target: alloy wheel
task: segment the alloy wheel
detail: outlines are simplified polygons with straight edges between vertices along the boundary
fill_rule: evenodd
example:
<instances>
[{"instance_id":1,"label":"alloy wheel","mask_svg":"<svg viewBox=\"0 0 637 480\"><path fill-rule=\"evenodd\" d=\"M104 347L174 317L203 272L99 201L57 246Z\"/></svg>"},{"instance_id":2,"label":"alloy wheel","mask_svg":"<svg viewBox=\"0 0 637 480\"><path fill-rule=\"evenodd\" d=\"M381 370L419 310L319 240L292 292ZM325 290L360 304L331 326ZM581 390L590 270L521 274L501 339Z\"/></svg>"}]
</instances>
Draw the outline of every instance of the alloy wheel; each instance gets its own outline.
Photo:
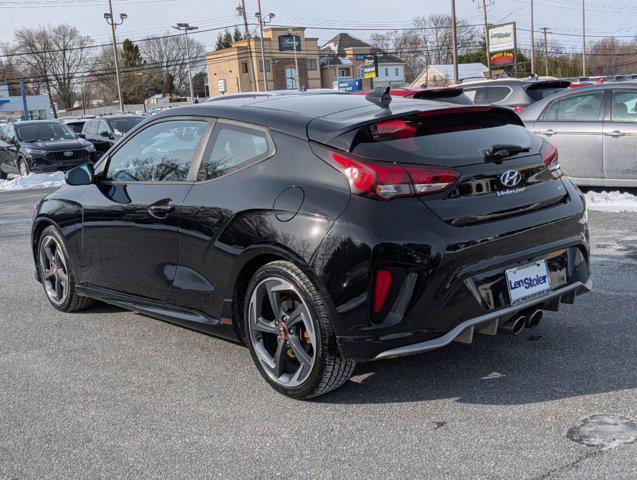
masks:
<instances>
[{"instance_id":1,"label":"alloy wheel","mask_svg":"<svg viewBox=\"0 0 637 480\"><path fill-rule=\"evenodd\" d=\"M56 305L60 305L64 303L68 296L69 290L69 274L66 260L63 252L58 242L53 236L47 235L40 243L39 261L42 280L49 300Z\"/></svg>"},{"instance_id":2,"label":"alloy wheel","mask_svg":"<svg viewBox=\"0 0 637 480\"><path fill-rule=\"evenodd\" d=\"M316 333L310 312L305 302L294 286L288 281L278 277L269 277L260 282L254 289L251 296L248 315L250 339L258 360L263 369L272 380L281 386L294 387L302 384L311 373L316 359Z\"/></svg>"},{"instance_id":3,"label":"alloy wheel","mask_svg":"<svg viewBox=\"0 0 637 480\"><path fill-rule=\"evenodd\" d=\"M23 159L20 163L19 167L20 171L20 175L23 176L23 177L28 175L28 168L25 161Z\"/></svg>"}]
</instances>

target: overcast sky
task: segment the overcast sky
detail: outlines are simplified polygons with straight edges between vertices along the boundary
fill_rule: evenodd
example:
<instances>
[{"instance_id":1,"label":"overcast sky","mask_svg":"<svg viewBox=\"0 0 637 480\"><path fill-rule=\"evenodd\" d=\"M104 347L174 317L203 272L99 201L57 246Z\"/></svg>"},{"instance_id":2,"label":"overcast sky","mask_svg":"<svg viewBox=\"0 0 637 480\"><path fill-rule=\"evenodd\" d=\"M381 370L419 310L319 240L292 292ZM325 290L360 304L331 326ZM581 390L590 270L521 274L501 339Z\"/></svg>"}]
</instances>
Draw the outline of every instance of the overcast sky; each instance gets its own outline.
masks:
<instances>
[{"instance_id":1,"label":"overcast sky","mask_svg":"<svg viewBox=\"0 0 637 480\"><path fill-rule=\"evenodd\" d=\"M275 24L330 27L334 30L318 29L308 30L308 35L318 36L323 43L339 31L348 31L363 39L368 38L372 31L353 29L371 27L381 30L396 27L407 27L414 16L435 13L450 13L450 0L261 0L264 12L271 11L276 14ZM118 31L118 40L128 37L134 40L149 35L161 35L177 22L187 22L199 26L203 30L236 23L235 7L240 0L113 0L115 15L125 11L129 17ZM92 36L96 42L109 42L110 31L102 15L107 9L108 0L0 0L0 41L11 41L14 29L25 26L52 25L65 22L75 25L85 34ZM637 34L637 2L633 0L587 0L587 31L590 36L608 35L629 36ZM582 40L577 35L581 34L581 0L535 0L536 29L545 26L560 34L553 37L571 49L579 49ZM495 5L489 9L490 22L516 21L519 29L530 29L530 0L494 0ZM475 24L482 22L482 14L473 0L457 0L457 15ZM214 45L216 31L196 33L196 38L210 48ZM256 10L257 0L245 0L251 21ZM520 30L517 36L523 46L528 45L530 32Z\"/></svg>"}]
</instances>

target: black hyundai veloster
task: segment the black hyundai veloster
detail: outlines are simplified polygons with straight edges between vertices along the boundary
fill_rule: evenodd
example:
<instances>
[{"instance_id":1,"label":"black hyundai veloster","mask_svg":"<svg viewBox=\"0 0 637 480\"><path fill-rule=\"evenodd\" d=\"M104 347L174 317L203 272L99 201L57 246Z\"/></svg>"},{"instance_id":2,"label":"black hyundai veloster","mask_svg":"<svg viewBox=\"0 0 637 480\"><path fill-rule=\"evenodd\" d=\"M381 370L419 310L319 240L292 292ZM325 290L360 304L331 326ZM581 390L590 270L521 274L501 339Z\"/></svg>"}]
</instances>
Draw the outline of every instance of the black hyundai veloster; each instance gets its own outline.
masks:
<instances>
[{"instance_id":1,"label":"black hyundai veloster","mask_svg":"<svg viewBox=\"0 0 637 480\"><path fill-rule=\"evenodd\" d=\"M514 111L498 107L461 106L422 100L394 100L376 91L367 97L348 95L298 95L238 98L174 109L152 116L134 129L94 166L84 165L68 172L65 185L38 203L31 235L37 275L52 306L66 312L86 309L96 299L246 344L261 375L278 391L295 398L310 398L339 387L350 377L356 362L420 353L457 341L468 343L478 334L514 333L539 323L543 310L554 310L590 289L587 217L583 195L561 172L555 148L524 128Z\"/></svg>"}]
</instances>

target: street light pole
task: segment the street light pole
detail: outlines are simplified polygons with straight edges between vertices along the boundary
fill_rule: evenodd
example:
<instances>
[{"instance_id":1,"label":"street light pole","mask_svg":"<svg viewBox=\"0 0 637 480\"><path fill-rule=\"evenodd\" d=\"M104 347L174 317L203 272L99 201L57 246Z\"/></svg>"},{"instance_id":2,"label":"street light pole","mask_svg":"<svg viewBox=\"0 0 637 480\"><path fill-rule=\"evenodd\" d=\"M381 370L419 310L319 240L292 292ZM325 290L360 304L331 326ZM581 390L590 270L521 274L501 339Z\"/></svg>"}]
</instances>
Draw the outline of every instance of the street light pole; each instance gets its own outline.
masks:
<instances>
[{"instance_id":1,"label":"street light pole","mask_svg":"<svg viewBox=\"0 0 637 480\"><path fill-rule=\"evenodd\" d=\"M188 32L191 31L196 30L200 27L195 26L191 26L187 23L177 23L177 25L172 27L181 31L183 30L185 38L187 52L188 74L189 80L190 98L190 102L194 104L194 92L192 76L192 70L191 51L189 43Z\"/></svg>"},{"instance_id":2,"label":"street light pole","mask_svg":"<svg viewBox=\"0 0 637 480\"><path fill-rule=\"evenodd\" d=\"M267 86L268 78L266 69L265 58L264 45L263 30L263 26L271 21L275 16L275 14L270 12L266 17L263 17L261 9L261 0L258 0L258 10L255 14L255 17L258 19L260 31L260 38L261 60L262 70L264 82L264 91L268 91L268 84Z\"/></svg>"},{"instance_id":3,"label":"street light pole","mask_svg":"<svg viewBox=\"0 0 637 480\"><path fill-rule=\"evenodd\" d=\"M104 18L111 27L114 58L119 105L120 109L120 113L124 113L124 108L120 74L116 37L115 30L117 26L122 24L127 17L126 13L120 13L120 22L116 22L113 17L112 0L108 0L109 6L109 12L104 14Z\"/></svg>"},{"instance_id":4,"label":"street light pole","mask_svg":"<svg viewBox=\"0 0 637 480\"><path fill-rule=\"evenodd\" d=\"M492 71L490 59L489 45L488 22L487 11L487 7L486 0L482 0L484 18L485 40L486 58L487 56L487 64L490 76L491 78Z\"/></svg>"},{"instance_id":5,"label":"street light pole","mask_svg":"<svg viewBox=\"0 0 637 480\"><path fill-rule=\"evenodd\" d=\"M534 0L531 0L530 10L531 14L531 57L530 62L531 60L531 76L535 73L535 48L534 25Z\"/></svg>"},{"instance_id":6,"label":"street light pole","mask_svg":"<svg viewBox=\"0 0 637 480\"><path fill-rule=\"evenodd\" d=\"M458 62L457 55L457 34L456 15L455 0L451 0L452 27L452 55L454 71L454 84L458 84L459 82Z\"/></svg>"}]
</instances>

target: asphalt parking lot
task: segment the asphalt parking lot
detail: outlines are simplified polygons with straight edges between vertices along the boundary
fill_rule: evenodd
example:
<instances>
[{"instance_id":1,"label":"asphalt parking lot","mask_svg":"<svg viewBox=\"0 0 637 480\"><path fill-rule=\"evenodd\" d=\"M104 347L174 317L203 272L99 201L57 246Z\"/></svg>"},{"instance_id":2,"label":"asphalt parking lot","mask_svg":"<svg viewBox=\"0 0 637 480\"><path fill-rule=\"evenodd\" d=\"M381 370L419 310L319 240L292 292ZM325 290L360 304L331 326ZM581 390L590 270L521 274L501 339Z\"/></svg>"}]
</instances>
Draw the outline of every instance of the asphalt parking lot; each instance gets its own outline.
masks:
<instances>
[{"instance_id":1,"label":"asphalt parking lot","mask_svg":"<svg viewBox=\"0 0 637 480\"><path fill-rule=\"evenodd\" d=\"M582 445L568 432L586 418L598 414L620 415L637 421L637 214L590 213L594 291L556 313L547 313L541 326L517 336L480 336L470 345L459 344L418 356L359 365L353 378L342 389L310 402L293 401L274 392L260 377L246 349L218 339L103 304L80 314L63 314L50 307L35 277L29 249L29 230L33 204L46 191L0 192L0 478L350 478L637 479L637 443L625 444L607 449Z\"/></svg>"}]
</instances>

